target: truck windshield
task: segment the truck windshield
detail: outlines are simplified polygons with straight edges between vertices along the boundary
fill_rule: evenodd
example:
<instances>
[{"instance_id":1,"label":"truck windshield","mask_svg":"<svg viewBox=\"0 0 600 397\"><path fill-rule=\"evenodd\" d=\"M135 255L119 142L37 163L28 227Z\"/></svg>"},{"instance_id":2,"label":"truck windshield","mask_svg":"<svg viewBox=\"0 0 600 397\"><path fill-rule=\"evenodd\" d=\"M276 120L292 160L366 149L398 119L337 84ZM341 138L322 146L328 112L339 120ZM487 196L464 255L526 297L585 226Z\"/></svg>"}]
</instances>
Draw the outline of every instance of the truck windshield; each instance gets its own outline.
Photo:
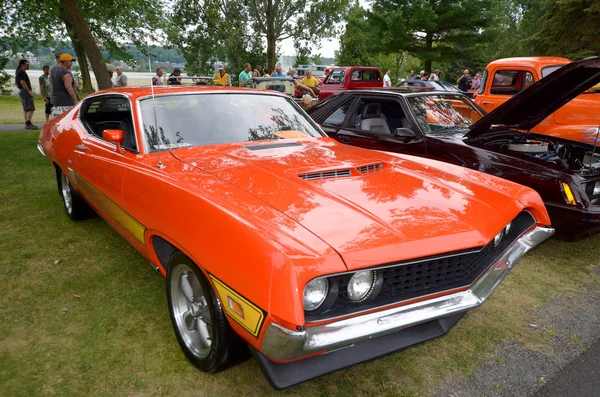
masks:
<instances>
[{"instance_id":1,"label":"truck windshield","mask_svg":"<svg viewBox=\"0 0 600 397\"><path fill-rule=\"evenodd\" d=\"M408 102L419 126L426 135L437 134L443 134L451 131L451 130L468 128L473 123L477 121L483 116L482 112L473 105L468 99L461 95L448 94L450 95L431 95L413 96L408 98Z\"/></svg>"},{"instance_id":2,"label":"truck windshield","mask_svg":"<svg viewBox=\"0 0 600 397\"><path fill-rule=\"evenodd\" d=\"M565 65L554 65L550 66L547 66L542 68L541 72L542 76L542 78L546 77L550 74L561 68L561 67Z\"/></svg>"}]
</instances>

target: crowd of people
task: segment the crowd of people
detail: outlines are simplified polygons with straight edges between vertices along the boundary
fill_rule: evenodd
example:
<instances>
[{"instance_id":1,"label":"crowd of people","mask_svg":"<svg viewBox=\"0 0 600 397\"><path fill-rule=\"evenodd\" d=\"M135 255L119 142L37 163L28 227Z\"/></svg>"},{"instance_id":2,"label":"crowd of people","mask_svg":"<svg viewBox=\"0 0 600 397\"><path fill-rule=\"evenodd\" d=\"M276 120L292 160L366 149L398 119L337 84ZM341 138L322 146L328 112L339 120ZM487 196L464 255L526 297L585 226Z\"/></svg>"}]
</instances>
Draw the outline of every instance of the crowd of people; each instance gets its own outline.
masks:
<instances>
[{"instance_id":1,"label":"crowd of people","mask_svg":"<svg viewBox=\"0 0 600 397\"><path fill-rule=\"evenodd\" d=\"M44 65L42 74L39 78L40 92L45 104L45 116L47 122L50 115L57 116L70 109L78 103L79 86L71 71L71 67L76 60L70 54L61 54L56 56L56 62L52 67ZM293 77L295 87L305 98L307 103L319 95L319 80L313 76L310 70L306 70L301 80L292 66L285 75L280 65L276 66L274 71L270 72L268 68L264 68L261 75L259 68L252 69L252 65L248 62L238 76L238 86L243 87L252 87L253 78L262 77ZM35 108L31 83L27 73L29 69L29 62L24 59L19 62L15 76L15 83L18 88L18 93L22 103L25 123L25 129L40 129L31 122ZM181 69L176 67L168 77L164 77L166 73L160 68L156 68L156 73L152 78L152 85L182 85ZM465 69L462 76L456 82L460 91L477 90L481 84L481 73L477 73L473 79L469 70ZM226 72L224 64L218 64L216 72L212 78L214 85L232 86L232 76ZM410 81L422 80L440 81L440 70L436 69L431 75L423 70L417 75L413 68L405 80ZM126 87L128 80L121 67L117 66L115 70L116 74L109 70L113 87ZM383 76L383 87L392 87L389 68Z\"/></svg>"},{"instance_id":2,"label":"crowd of people","mask_svg":"<svg viewBox=\"0 0 600 397\"><path fill-rule=\"evenodd\" d=\"M45 112L46 122L51 114L55 117L72 108L79 102L78 94L80 90L76 80L73 76L71 70L72 64L77 61L70 54L58 54L55 59L55 64L51 66L47 65L43 65L43 74L39 77L40 91L45 104ZM23 59L19 61L15 76L15 83L18 89L18 94L22 104L25 124L25 129L32 130L36 130L40 128L31 122L34 111L36 110L34 100L31 82L27 73L29 69L29 60Z\"/></svg>"}]
</instances>

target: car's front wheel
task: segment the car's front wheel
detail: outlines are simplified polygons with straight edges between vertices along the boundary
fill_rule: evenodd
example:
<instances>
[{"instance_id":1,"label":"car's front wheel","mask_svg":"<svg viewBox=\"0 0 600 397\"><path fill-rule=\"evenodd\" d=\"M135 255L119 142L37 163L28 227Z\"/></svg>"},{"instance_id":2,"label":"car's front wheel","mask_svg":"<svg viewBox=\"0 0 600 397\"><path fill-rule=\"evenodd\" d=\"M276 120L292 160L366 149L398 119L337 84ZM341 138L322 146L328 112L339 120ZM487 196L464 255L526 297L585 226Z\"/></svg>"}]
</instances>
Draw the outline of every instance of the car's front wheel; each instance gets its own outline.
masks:
<instances>
[{"instance_id":1,"label":"car's front wheel","mask_svg":"<svg viewBox=\"0 0 600 397\"><path fill-rule=\"evenodd\" d=\"M56 168L58 189L63 202L66 213L71 219L76 220L83 219L89 216L92 211L88 205L78 193L73 188L65 173L58 167Z\"/></svg>"},{"instance_id":2,"label":"car's front wheel","mask_svg":"<svg viewBox=\"0 0 600 397\"><path fill-rule=\"evenodd\" d=\"M179 252L171 256L167 278L167 294L172 323L179 343L185 355L192 364L202 371L209 373L216 373L238 363L248 355L246 346L230 327L217 295L206 278L197 266L186 256Z\"/></svg>"}]
</instances>

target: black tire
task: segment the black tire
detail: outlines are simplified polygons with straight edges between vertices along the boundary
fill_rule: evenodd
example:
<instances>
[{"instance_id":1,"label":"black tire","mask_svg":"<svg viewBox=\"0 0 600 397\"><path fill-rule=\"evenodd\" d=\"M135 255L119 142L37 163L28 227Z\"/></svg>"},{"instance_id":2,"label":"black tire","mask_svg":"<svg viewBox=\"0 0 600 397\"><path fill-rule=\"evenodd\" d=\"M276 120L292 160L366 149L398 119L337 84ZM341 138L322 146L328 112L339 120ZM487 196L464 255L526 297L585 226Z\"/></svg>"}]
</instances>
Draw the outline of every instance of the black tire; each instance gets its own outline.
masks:
<instances>
[{"instance_id":1,"label":"black tire","mask_svg":"<svg viewBox=\"0 0 600 397\"><path fill-rule=\"evenodd\" d=\"M228 322L220 301L214 290L200 269L186 256L180 252L176 252L170 257L167 278L167 296L171 320L178 342L187 359L196 367L206 373L216 373L235 365L249 357L249 352L245 343L233 330ZM186 298L182 286L184 277L194 289L194 295L192 300ZM207 341L202 339L202 333L199 327L205 327L205 331L210 329L210 347L206 346ZM195 331L199 339L196 345L193 335ZM182 306L187 305L188 311L183 312ZM189 315L194 309L197 315ZM210 316L207 322L206 311ZM194 305L198 305L195 309L191 308Z\"/></svg>"},{"instance_id":2,"label":"black tire","mask_svg":"<svg viewBox=\"0 0 600 397\"><path fill-rule=\"evenodd\" d=\"M69 217L74 220L81 220L89 217L93 212L89 206L84 200L73 188L67 177L58 166L56 167L56 171L58 190L62 200L66 212Z\"/></svg>"}]
</instances>

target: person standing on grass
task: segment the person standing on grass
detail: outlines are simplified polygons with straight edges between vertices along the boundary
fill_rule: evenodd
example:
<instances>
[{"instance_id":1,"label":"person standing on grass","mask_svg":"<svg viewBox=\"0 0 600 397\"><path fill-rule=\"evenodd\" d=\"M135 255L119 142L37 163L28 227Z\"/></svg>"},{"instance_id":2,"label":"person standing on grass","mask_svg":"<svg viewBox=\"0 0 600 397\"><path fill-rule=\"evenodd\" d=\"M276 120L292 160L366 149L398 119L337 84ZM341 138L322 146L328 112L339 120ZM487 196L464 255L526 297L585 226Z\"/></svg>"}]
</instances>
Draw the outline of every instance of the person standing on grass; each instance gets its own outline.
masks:
<instances>
[{"instance_id":1,"label":"person standing on grass","mask_svg":"<svg viewBox=\"0 0 600 397\"><path fill-rule=\"evenodd\" d=\"M52 111L53 116L56 117L74 107L79 101L76 92L76 85L70 70L75 59L70 54L61 54L59 58L60 65L55 68L50 78L51 93L50 100L53 104Z\"/></svg>"},{"instance_id":2,"label":"person standing on grass","mask_svg":"<svg viewBox=\"0 0 600 397\"><path fill-rule=\"evenodd\" d=\"M127 87L127 77L123 72L121 67L117 66L115 69L117 75L116 78L115 83L115 87Z\"/></svg>"},{"instance_id":3,"label":"person standing on grass","mask_svg":"<svg viewBox=\"0 0 600 397\"><path fill-rule=\"evenodd\" d=\"M35 109L33 94L30 80L26 72L29 68L29 63L26 59L21 59L17 68L15 76L15 83L18 88L18 92L23 108L25 124L25 129L32 130L36 130L40 128L31 123L32 116Z\"/></svg>"},{"instance_id":4,"label":"person standing on grass","mask_svg":"<svg viewBox=\"0 0 600 397\"><path fill-rule=\"evenodd\" d=\"M49 79L49 73L50 67L47 65L43 65L43 74L39 78L40 92L45 103L45 116L46 122L48 122L52 107L53 106L50 100L50 91L51 91Z\"/></svg>"}]
</instances>

